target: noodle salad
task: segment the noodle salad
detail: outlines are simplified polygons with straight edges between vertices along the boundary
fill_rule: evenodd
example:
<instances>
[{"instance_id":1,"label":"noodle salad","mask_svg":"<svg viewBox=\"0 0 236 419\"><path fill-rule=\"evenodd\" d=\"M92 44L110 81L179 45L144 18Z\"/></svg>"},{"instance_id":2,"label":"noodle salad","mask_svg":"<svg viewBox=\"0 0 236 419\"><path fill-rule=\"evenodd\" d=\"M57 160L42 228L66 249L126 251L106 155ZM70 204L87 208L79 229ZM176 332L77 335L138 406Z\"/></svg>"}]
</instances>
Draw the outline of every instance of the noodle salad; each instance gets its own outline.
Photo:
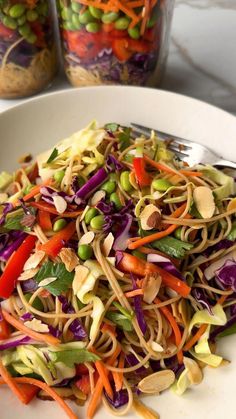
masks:
<instances>
[{"instance_id":1,"label":"noodle salad","mask_svg":"<svg viewBox=\"0 0 236 419\"><path fill-rule=\"evenodd\" d=\"M12 174L3 171L0 176L0 251L1 270L0 283L0 384L7 385L23 403L28 404L36 396L43 400L56 400L69 418L79 417L64 400L70 399L81 405L86 404L88 418L92 418L102 403L113 415L125 415L132 409L145 418L159 418L145 404L145 395L157 395L168 388L178 396L203 380L203 366L218 367L228 362L217 352L216 340L236 332L236 223L234 216L236 209L235 186L233 177L208 165L198 165L191 168L169 151L167 145L152 133L150 138L136 137L130 128L112 122L100 128L95 120L88 126L58 143L53 149L41 154L33 161L30 155L21 156L19 169Z\"/></svg>"}]
</instances>

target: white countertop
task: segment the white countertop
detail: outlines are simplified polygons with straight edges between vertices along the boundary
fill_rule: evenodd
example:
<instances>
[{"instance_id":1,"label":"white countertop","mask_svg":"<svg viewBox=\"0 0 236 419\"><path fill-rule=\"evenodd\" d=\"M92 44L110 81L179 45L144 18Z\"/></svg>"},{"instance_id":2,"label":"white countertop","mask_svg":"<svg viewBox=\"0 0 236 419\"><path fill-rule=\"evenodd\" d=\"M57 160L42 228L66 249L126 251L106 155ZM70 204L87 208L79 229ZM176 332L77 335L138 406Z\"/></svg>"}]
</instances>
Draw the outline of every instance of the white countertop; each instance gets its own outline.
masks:
<instances>
[{"instance_id":1,"label":"white countertop","mask_svg":"<svg viewBox=\"0 0 236 419\"><path fill-rule=\"evenodd\" d=\"M173 91L197 98L206 101L222 108L232 113L236 114L236 0L176 0L176 6L173 21L169 58L165 78L162 87L167 90ZM47 91L53 91L68 88L69 84L63 75L59 75L52 85ZM14 105L23 101L22 99L19 100L0 100L0 111L7 109Z\"/></svg>"}]
</instances>

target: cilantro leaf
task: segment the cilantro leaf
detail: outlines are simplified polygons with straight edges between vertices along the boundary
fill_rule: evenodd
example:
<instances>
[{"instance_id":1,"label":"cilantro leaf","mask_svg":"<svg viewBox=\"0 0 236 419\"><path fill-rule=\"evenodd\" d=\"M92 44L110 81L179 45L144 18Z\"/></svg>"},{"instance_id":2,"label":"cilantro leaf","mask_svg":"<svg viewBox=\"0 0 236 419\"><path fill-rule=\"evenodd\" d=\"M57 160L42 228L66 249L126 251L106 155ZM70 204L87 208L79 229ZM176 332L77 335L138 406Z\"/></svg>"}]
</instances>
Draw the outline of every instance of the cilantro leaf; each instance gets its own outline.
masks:
<instances>
[{"instance_id":1,"label":"cilantro leaf","mask_svg":"<svg viewBox=\"0 0 236 419\"><path fill-rule=\"evenodd\" d=\"M106 313L106 318L110 320L114 323L121 329L128 332L133 331L133 327L131 321L124 315L120 313L110 311Z\"/></svg>"},{"instance_id":2,"label":"cilantro leaf","mask_svg":"<svg viewBox=\"0 0 236 419\"><path fill-rule=\"evenodd\" d=\"M74 349L62 351L55 352L51 352L50 354L50 358L51 358L53 362L61 362L65 364L66 366L71 368L74 367L74 364L78 364L88 362L94 362L101 359L100 358L100 357L90 352L86 349L82 348L83 349Z\"/></svg>"},{"instance_id":3,"label":"cilantro leaf","mask_svg":"<svg viewBox=\"0 0 236 419\"><path fill-rule=\"evenodd\" d=\"M58 150L55 148L54 148L46 163L47 164L51 163L54 159L55 160L58 155Z\"/></svg>"},{"instance_id":4,"label":"cilantro leaf","mask_svg":"<svg viewBox=\"0 0 236 419\"><path fill-rule=\"evenodd\" d=\"M68 272L65 267L64 263L58 263L54 264L53 262L49 261L42 266L35 277L36 282L40 284L41 281L46 278L58 278L53 282L42 287L46 289L55 296L57 296L66 291L70 288L74 277L74 272Z\"/></svg>"}]
</instances>

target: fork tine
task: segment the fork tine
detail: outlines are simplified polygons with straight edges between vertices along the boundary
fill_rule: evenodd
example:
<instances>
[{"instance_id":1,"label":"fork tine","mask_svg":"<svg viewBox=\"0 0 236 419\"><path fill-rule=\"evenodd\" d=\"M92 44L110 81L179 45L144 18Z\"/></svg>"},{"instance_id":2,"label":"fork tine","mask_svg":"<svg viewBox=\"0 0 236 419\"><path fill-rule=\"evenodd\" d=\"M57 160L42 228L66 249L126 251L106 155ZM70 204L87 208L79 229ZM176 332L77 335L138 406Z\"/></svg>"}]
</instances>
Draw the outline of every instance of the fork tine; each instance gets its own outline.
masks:
<instances>
[{"instance_id":1,"label":"fork tine","mask_svg":"<svg viewBox=\"0 0 236 419\"><path fill-rule=\"evenodd\" d=\"M186 154L188 153L184 150L179 149L178 145L177 147L175 147L171 144L167 146L167 150L168 149L170 150L183 159L190 156L188 155L190 154Z\"/></svg>"},{"instance_id":2,"label":"fork tine","mask_svg":"<svg viewBox=\"0 0 236 419\"><path fill-rule=\"evenodd\" d=\"M157 135L162 137L165 140L174 140L174 142L178 144L183 145L187 148L191 149L191 141L184 139L180 137L177 137L173 135L154 129L143 126L135 123L131 123L131 126L134 127L137 133L146 135L150 135L151 131L154 131Z\"/></svg>"}]
</instances>

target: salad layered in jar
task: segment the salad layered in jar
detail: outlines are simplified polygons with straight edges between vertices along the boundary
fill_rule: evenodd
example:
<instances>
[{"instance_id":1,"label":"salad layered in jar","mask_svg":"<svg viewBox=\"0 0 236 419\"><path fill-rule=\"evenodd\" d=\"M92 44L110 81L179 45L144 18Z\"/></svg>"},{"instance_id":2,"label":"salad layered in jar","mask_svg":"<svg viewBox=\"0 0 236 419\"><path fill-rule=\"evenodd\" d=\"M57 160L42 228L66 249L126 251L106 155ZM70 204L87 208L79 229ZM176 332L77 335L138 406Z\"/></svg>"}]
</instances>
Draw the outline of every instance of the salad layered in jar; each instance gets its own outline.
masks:
<instances>
[{"instance_id":1,"label":"salad layered in jar","mask_svg":"<svg viewBox=\"0 0 236 419\"><path fill-rule=\"evenodd\" d=\"M50 8L48 0L0 0L0 97L9 98L27 96L36 93L48 85L52 80L55 73L56 65L56 58Z\"/></svg>"},{"instance_id":2,"label":"salad layered in jar","mask_svg":"<svg viewBox=\"0 0 236 419\"><path fill-rule=\"evenodd\" d=\"M150 78L155 72L156 68L162 64L166 55L168 28L171 18L173 6L173 0L75 0L71 1L59 0L58 5L60 20L62 42L64 53L64 65L67 76L72 85L79 86L115 83L137 85L143 85L150 84Z\"/></svg>"}]
</instances>

